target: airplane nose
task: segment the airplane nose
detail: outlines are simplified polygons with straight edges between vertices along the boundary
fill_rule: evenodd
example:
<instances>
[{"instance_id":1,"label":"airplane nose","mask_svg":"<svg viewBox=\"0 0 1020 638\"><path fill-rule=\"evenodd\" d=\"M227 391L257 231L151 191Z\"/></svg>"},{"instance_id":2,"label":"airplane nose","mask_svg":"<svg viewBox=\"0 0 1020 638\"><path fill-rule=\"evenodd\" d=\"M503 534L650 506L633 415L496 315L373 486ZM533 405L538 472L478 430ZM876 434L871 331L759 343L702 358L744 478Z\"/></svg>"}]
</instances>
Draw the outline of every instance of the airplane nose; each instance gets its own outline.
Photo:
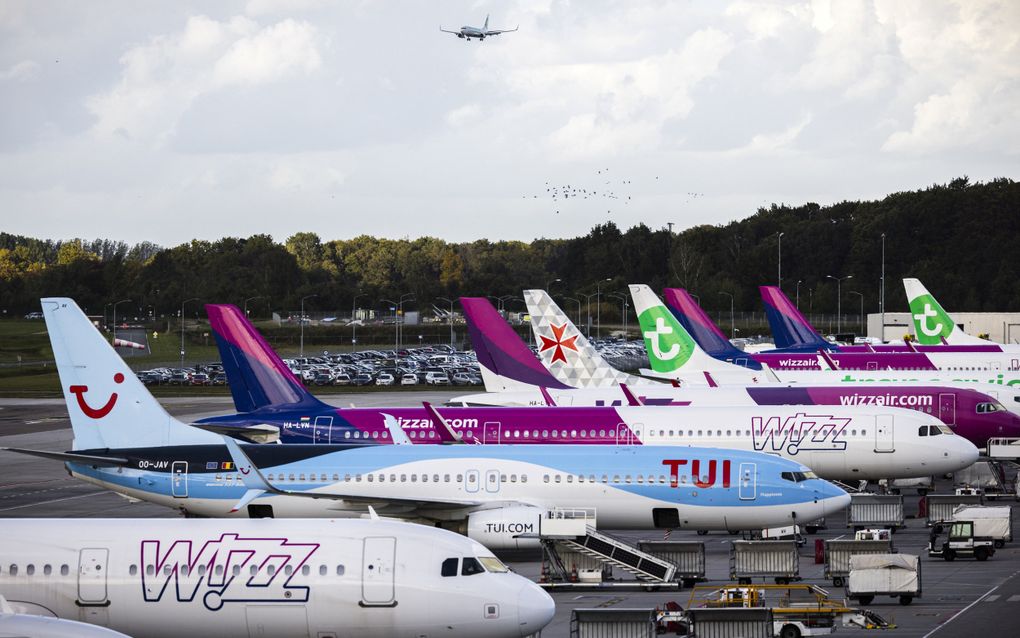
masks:
<instances>
[{"instance_id":1,"label":"airplane nose","mask_svg":"<svg viewBox=\"0 0 1020 638\"><path fill-rule=\"evenodd\" d=\"M551 621L555 612L555 603L549 594L534 583L529 582L521 588L518 597L519 630L522 637L537 633Z\"/></svg>"},{"instance_id":2,"label":"airplane nose","mask_svg":"<svg viewBox=\"0 0 1020 638\"><path fill-rule=\"evenodd\" d=\"M971 442L961 437L957 436L960 449L958 455L960 462L966 464L961 467L961 469L973 465L978 459L980 455L979 449Z\"/></svg>"},{"instance_id":3,"label":"airplane nose","mask_svg":"<svg viewBox=\"0 0 1020 638\"><path fill-rule=\"evenodd\" d=\"M845 491L839 487L829 482L824 482L815 492L817 499L822 506L823 516L840 511L848 507L851 501L850 495Z\"/></svg>"}]
</instances>

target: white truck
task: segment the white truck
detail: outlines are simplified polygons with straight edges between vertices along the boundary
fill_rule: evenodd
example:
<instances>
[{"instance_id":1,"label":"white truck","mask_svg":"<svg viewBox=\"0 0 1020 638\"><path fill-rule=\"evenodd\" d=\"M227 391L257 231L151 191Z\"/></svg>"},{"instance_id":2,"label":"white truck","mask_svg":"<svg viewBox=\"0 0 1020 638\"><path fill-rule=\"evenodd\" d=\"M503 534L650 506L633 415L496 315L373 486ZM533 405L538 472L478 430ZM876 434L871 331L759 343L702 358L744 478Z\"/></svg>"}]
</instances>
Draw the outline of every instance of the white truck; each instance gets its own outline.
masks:
<instances>
[{"instance_id":1,"label":"white truck","mask_svg":"<svg viewBox=\"0 0 1020 638\"><path fill-rule=\"evenodd\" d=\"M974 535L980 537L988 537L992 539L995 548L1000 549L1004 547L1006 542L1012 541L1011 518L1011 506L973 506L961 505L953 511L950 522L967 521L974 521Z\"/></svg>"},{"instance_id":2,"label":"white truck","mask_svg":"<svg viewBox=\"0 0 1020 638\"><path fill-rule=\"evenodd\" d=\"M900 605L909 605L913 599L922 596L920 563L917 555L897 554L856 554L850 557L850 571L847 587L847 598L858 601L863 605L868 605L873 601L875 596L890 596L899 599Z\"/></svg>"}]
</instances>

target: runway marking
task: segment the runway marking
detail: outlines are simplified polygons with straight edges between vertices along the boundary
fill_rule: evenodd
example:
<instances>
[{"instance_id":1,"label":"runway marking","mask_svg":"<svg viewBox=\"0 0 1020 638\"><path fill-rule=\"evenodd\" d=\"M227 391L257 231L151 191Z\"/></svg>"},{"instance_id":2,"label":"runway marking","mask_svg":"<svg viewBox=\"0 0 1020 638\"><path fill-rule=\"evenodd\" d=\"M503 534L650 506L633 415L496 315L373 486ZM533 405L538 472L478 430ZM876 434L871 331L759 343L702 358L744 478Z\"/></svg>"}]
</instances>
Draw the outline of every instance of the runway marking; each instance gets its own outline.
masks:
<instances>
[{"instance_id":1,"label":"runway marking","mask_svg":"<svg viewBox=\"0 0 1020 638\"><path fill-rule=\"evenodd\" d=\"M951 623L951 622L974 606L981 602L993 592L1014 577L1020 574L1020 569L1008 577L1001 583L991 588L980 597L964 608L952 616L943 623L933 629L921 638L928 638Z\"/></svg>"},{"instance_id":2,"label":"runway marking","mask_svg":"<svg viewBox=\"0 0 1020 638\"><path fill-rule=\"evenodd\" d=\"M985 602L993 602L1000 598L1000 594L992 594L994 595L987 596L985 600Z\"/></svg>"},{"instance_id":3,"label":"runway marking","mask_svg":"<svg viewBox=\"0 0 1020 638\"><path fill-rule=\"evenodd\" d=\"M1020 594L1016 594L1018 595L1011 595L1007 600L1007 602L1016 602L1020 601Z\"/></svg>"},{"instance_id":4,"label":"runway marking","mask_svg":"<svg viewBox=\"0 0 1020 638\"><path fill-rule=\"evenodd\" d=\"M95 492L92 492L85 494L46 501L37 502L11 507L0 509L0 512L11 511L29 507L33 507L48 504L55 503L87 497L102 493L102 491Z\"/></svg>"}]
</instances>

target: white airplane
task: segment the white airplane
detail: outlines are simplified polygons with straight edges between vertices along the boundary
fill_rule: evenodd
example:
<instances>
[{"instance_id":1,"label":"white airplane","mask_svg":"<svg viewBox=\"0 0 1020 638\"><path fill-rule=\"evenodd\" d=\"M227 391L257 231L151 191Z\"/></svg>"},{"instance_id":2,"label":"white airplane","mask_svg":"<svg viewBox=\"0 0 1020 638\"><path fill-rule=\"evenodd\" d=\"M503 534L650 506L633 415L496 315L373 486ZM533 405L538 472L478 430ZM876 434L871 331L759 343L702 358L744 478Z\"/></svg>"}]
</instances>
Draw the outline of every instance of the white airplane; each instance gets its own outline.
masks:
<instances>
[{"instance_id":1,"label":"white airplane","mask_svg":"<svg viewBox=\"0 0 1020 638\"><path fill-rule=\"evenodd\" d=\"M488 29L489 17L487 14L483 27L463 26L458 30L447 30L440 26L440 31L457 35L457 37L469 41L474 38L478 39L479 41L483 40L487 37L498 35L504 33L517 31L520 25L511 30L498 30Z\"/></svg>"},{"instance_id":2,"label":"white airplane","mask_svg":"<svg viewBox=\"0 0 1020 638\"><path fill-rule=\"evenodd\" d=\"M344 445L256 445L230 448L220 436L186 425L167 414L71 299L55 298L41 300L74 434L74 448L68 452L13 450L64 462L72 475L126 496L209 517L361 517L369 504L385 515L461 530L492 548L538 546L536 538L520 536L524 531L537 532L542 519L558 509L583 509L597 512L596 526L615 529L691 528L740 530L787 524L794 520L811 520L845 508L850 498L843 490L821 479L801 463L758 452L707 447L667 447L648 445L375 445L356 442Z\"/></svg>"},{"instance_id":3,"label":"white airplane","mask_svg":"<svg viewBox=\"0 0 1020 638\"><path fill-rule=\"evenodd\" d=\"M26 613L21 610L27 607L19 602L14 607L0 594L0 638L130 638L121 633L106 628L75 621L58 618L51 616Z\"/></svg>"},{"instance_id":4,"label":"white airplane","mask_svg":"<svg viewBox=\"0 0 1020 638\"><path fill-rule=\"evenodd\" d=\"M512 572L479 543L442 529L384 520L244 520L18 519L4 521L0 550L0 591L27 613L85 622L139 637L214 636L218 638L304 638L445 636L471 638L478 636L519 637L537 633L554 617L554 601L539 586ZM118 634L97 630L56 635L100 638ZM21 636L47 636L30 630Z\"/></svg>"}]
</instances>

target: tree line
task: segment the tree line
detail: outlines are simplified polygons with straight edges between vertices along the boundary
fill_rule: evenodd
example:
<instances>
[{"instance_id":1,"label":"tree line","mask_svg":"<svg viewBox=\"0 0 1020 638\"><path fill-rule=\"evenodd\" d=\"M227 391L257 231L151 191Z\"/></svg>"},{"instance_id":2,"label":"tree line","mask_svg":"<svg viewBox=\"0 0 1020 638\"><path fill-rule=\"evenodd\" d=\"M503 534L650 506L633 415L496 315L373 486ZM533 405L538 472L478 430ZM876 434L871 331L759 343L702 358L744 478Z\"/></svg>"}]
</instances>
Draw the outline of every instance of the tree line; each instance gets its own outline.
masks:
<instances>
[{"instance_id":1,"label":"tree line","mask_svg":"<svg viewBox=\"0 0 1020 638\"><path fill-rule=\"evenodd\" d=\"M247 303L254 317L296 310L307 295L306 309L348 314L354 306L387 312L392 304L382 300L413 296L404 308L428 312L432 305L449 307L442 297L494 295L509 310L523 310L522 289L545 286L569 313L577 308L572 300L601 291L603 321L619 318L621 301L605 295L625 292L628 283L683 287L699 296L702 306L709 310L730 309L730 293L736 310L758 310L761 306L757 285L777 283L781 240L783 290L807 312L834 313L837 306L835 277L850 277L842 283L843 311L857 310L862 293L866 312L877 312L884 238L887 311L907 310L901 278L918 276L951 311L1020 311L1020 264L1020 185L1007 177L976 184L963 177L915 191L894 193L878 201L845 201L826 206L773 204L744 219L720 225L699 225L677 233L640 224L623 231L611 222L595 225L586 235L574 238L450 243L439 238L393 239L365 236L327 241L310 232L298 232L281 243L266 235L191 242L168 248L145 242L132 246L112 240L47 240L0 233L0 308L8 317L39 309L40 296L70 296L91 314L102 314L106 305L127 298L119 313L160 316L176 314L183 300L196 297L203 303Z\"/></svg>"}]
</instances>

